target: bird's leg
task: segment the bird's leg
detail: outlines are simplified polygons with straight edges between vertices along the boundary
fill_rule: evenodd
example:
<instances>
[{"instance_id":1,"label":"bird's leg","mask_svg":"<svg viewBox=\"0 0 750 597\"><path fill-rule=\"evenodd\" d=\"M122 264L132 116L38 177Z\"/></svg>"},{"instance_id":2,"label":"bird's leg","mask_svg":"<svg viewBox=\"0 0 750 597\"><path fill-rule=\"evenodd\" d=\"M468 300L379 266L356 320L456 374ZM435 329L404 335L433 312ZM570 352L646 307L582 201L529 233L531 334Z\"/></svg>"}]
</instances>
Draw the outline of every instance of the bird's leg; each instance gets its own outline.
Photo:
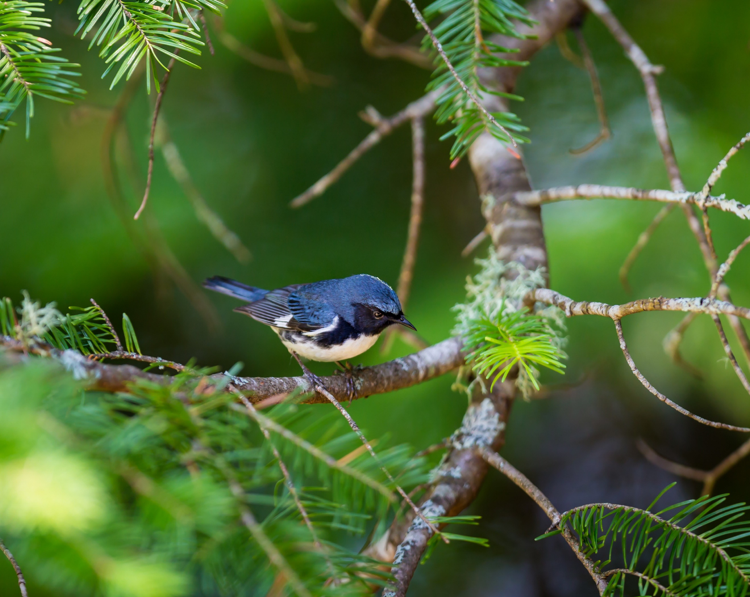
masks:
<instances>
[{"instance_id":1,"label":"bird's leg","mask_svg":"<svg viewBox=\"0 0 750 597\"><path fill-rule=\"evenodd\" d=\"M353 373L354 369L349 361L344 361L344 365L339 361L335 361L337 365L341 368L346 378L346 383L347 391L349 399L349 405L352 401L356 396L356 385L353 377Z\"/></svg>"},{"instance_id":2,"label":"bird's leg","mask_svg":"<svg viewBox=\"0 0 750 597\"><path fill-rule=\"evenodd\" d=\"M320 387L325 388L320 378L309 370L302 361L295 351L290 351L292 355L298 363L303 371L304 375L310 383L312 387L313 391L316 391L316 387Z\"/></svg>"}]
</instances>

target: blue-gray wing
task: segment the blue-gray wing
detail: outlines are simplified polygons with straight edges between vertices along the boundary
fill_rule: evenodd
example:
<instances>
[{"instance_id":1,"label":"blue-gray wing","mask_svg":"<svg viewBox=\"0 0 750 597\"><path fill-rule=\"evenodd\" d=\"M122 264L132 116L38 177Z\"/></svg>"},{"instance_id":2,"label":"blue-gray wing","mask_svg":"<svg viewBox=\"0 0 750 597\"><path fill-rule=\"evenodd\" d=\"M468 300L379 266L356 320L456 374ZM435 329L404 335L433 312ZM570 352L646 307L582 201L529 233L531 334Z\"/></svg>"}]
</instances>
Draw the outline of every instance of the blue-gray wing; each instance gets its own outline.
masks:
<instances>
[{"instance_id":1,"label":"blue-gray wing","mask_svg":"<svg viewBox=\"0 0 750 597\"><path fill-rule=\"evenodd\" d=\"M294 320L307 327L311 330L319 329L332 324L337 314L328 302L321 300L319 294L308 288L313 285L306 285L306 286L292 292L288 297L287 301L289 308Z\"/></svg>"},{"instance_id":2,"label":"blue-gray wing","mask_svg":"<svg viewBox=\"0 0 750 597\"><path fill-rule=\"evenodd\" d=\"M288 304L288 297L301 285L293 285L286 287L274 290L265 294L263 298L235 309L235 311L247 314L257 321L276 328L306 331L306 327L295 320Z\"/></svg>"}]
</instances>

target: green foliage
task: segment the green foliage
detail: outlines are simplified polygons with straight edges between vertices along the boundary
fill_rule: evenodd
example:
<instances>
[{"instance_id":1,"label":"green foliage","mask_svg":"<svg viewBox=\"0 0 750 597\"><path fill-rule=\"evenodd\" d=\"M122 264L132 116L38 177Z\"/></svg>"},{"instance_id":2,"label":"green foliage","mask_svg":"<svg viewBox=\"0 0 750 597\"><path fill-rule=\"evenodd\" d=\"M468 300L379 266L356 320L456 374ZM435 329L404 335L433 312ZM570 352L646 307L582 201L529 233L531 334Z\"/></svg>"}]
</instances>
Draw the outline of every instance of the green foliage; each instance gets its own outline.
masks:
<instances>
[{"instance_id":1,"label":"green foliage","mask_svg":"<svg viewBox=\"0 0 750 597\"><path fill-rule=\"evenodd\" d=\"M44 12L44 4L22 0L12 0L0 4L0 138L12 123L9 119L25 100L26 137L30 135L30 121L34 114L34 98L38 96L58 102L69 103L83 96L84 92L71 78L80 75L71 69L79 67L56 55L59 50L51 47L48 41L31 32L50 26L50 19L36 15Z\"/></svg>"},{"instance_id":2,"label":"green foliage","mask_svg":"<svg viewBox=\"0 0 750 597\"><path fill-rule=\"evenodd\" d=\"M533 23L524 9L512 0L437 0L424 9L425 18L429 20L443 19L433 30L457 74L476 97L480 98L484 95L495 95L517 100L522 100L517 96L492 90L483 85L479 76L479 69L491 67L522 66L527 63L501 58L496 54L514 52L486 39L488 35L497 34L513 37L520 37L512 20L529 24ZM485 130L504 143L510 143L511 139L506 133L491 122L469 97L447 67L440 56L436 56L434 77L428 88L437 89L445 86L445 92L439 97L435 120L439 123L451 122L453 126L442 138L455 137L450 158L462 157L476 138ZM516 142L528 142L526 138L518 134L527 130L511 112L491 112L496 121L511 133ZM426 36L423 44L427 49L433 42Z\"/></svg>"},{"instance_id":3,"label":"green foliage","mask_svg":"<svg viewBox=\"0 0 750 597\"><path fill-rule=\"evenodd\" d=\"M168 56L194 68L199 67L182 56L178 52L200 55L200 51L197 47L202 45L197 24L193 21L187 23L173 19L169 12L169 2L158 0L152 3L138 2L127 2L123 0L82 0L78 10L80 22L77 32L83 37L93 32L89 47L100 46L99 56L109 65L103 76L105 76L119 64L119 68L115 71L111 87L117 84L123 76L128 80L141 62L145 59L147 87L149 92L152 78L158 93L159 85L155 67L157 63L166 69L159 55ZM179 14L187 9L182 7L175 11Z\"/></svg>"},{"instance_id":4,"label":"green foliage","mask_svg":"<svg viewBox=\"0 0 750 597\"><path fill-rule=\"evenodd\" d=\"M189 369L157 383L138 381L125 394L86 392L53 362L33 357L20 364L9 365L0 349L0 533L23 566L26 576L60 595L102 595L124 597L176 597L195 593L265 595L280 572L289 582L287 595L364 595L391 578L374 561L350 549L352 535L382 531L399 504L391 482L336 411L298 407L295 399L258 412L249 412L225 389L230 377L209 377L210 370ZM32 353L40 340L62 349L74 348L87 354L108 351L116 341L101 311L94 306L62 317L52 304L42 307L27 297L17 310L8 298L0 302L0 325L3 335L22 340ZM381 439L379 457L406 490L427 481L426 463L405 446L385 447ZM290 473L300 502L295 501L272 448L276 448ZM130 321L124 317L125 336L131 338L129 348L139 350ZM312 532L303 520L299 502L310 517ZM261 431L270 432L270 443Z\"/></svg>"},{"instance_id":5,"label":"green foliage","mask_svg":"<svg viewBox=\"0 0 750 597\"><path fill-rule=\"evenodd\" d=\"M560 524L568 524L579 537L580 547L587 556L607 558L597 563L601 570L618 560L610 577L606 595L625 595L626 579L634 579L639 595L722 596L743 597L750 592L750 521L745 516L750 507L744 504L724 505L727 496L703 497L678 503L656 512L651 512L656 503L673 484L669 485L646 510L611 504L594 504L578 508L564 514Z\"/></svg>"},{"instance_id":6,"label":"green foliage","mask_svg":"<svg viewBox=\"0 0 750 597\"><path fill-rule=\"evenodd\" d=\"M467 361L472 363L473 371L492 380L492 387L499 380L505 380L512 369L517 366L521 369L536 390L539 390L538 373L535 366L543 367L562 374L565 366L561 361L565 356L554 341L555 335L546 318L538 314L531 314L526 307L516 311L504 309L493 320L485 316L474 321L464 337L464 347L468 352Z\"/></svg>"},{"instance_id":7,"label":"green foliage","mask_svg":"<svg viewBox=\"0 0 750 597\"><path fill-rule=\"evenodd\" d=\"M31 300L26 292L20 307L15 308L10 298L6 297L0 300L0 332L5 335L28 343L35 340L40 340L60 350L74 349L85 355L108 353L116 349L117 341L100 308L93 306L83 309L74 307L64 316L57 311L53 302L43 307ZM123 327L126 351L140 353L140 348L132 324L127 315L123 313Z\"/></svg>"}]
</instances>

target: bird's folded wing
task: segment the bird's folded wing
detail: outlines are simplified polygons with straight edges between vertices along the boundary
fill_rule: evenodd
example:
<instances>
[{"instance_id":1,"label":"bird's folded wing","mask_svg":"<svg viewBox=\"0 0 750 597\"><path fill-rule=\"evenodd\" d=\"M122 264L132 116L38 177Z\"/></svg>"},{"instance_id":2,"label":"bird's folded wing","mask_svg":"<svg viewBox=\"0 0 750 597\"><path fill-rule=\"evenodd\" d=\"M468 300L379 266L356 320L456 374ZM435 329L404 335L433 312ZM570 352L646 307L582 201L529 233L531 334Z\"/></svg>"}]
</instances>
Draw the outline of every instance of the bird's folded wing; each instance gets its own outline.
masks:
<instances>
[{"instance_id":1,"label":"bird's folded wing","mask_svg":"<svg viewBox=\"0 0 750 597\"><path fill-rule=\"evenodd\" d=\"M306 287L299 290L292 292L287 299L287 303L294 320L298 322L303 326L307 326L311 331L318 330L334 324L337 314L333 308L329 303L324 301L315 293L306 291Z\"/></svg>"},{"instance_id":2,"label":"bird's folded wing","mask_svg":"<svg viewBox=\"0 0 750 597\"><path fill-rule=\"evenodd\" d=\"M257 321L276 328L294 330L304 332L315 331L331 321L335 315L330 316L328 321L324 323L316 323L308 318L301 322L290 307L290 297L301 285L292 285L269 292L262 299L235 309L235 311L247 314Z\"/></svg>"}]
</instances>

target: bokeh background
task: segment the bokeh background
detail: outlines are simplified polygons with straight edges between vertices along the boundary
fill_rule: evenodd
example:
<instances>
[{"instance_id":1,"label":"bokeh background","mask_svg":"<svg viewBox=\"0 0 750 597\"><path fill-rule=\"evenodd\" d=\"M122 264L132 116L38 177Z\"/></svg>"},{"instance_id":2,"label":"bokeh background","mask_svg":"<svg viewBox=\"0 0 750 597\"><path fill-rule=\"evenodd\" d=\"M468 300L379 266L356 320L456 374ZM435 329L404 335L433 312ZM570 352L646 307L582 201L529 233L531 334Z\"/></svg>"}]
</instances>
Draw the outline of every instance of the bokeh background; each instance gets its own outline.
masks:
<instances>
[{"instance_id":1,"label":"bokeh background","mask_svg":"<svg viewBox=\"0 0 750 597\"><path fill-rule=\"evenodd\" d=\"M309 68L333 77L333 85L300 91L291 77L252 66L214 40L217 54L200 57L201 70L175 69L162 113L198 190L251 250L253 259L243 266L209 234L157 150L151 198L147 209L193 283L218 273L266 288L366 272L396 284L406 237L411 181L409 128L397 131L365 156L326 194L300 210L289 209L289 201L329 170L371 130L356 114L368 104L389 115L422 94L430 73L398 61L373 59L361 49L358 33L329 0L282 0L281 5L292 17L318 25L313 33L292 33L292 42ZM241 360L244 375L291 375L298 367L269 330L233 312L229 297L208 296L219 325L214 326L162 275L156 275L126 230L106 192L102 163L102 136L123 85L110 92L100 59L75 37L75 5L46 5L55 25L47 36L81 67L87 99L72 108L38 101L29 141L18 126L0 144L0 295L19 299L24 288L37 300L84 307L92 296L115 319L127 311L146 354L226 368ZM542 488L560 510L599 499L644 507L668 482L679 481L666 500L698 496L698 483L680 480L648 463L635 446L641 437L667 458L698 468L710 468L740 444L743 437L699 426L658 403L632 376L618 348L612 323L601 318L570 320L567 375L544 375L550 386L543 400L517 403L511 418L504 455ZM749 130L750 6L746 1L652 0L643 3L617 0L610 5L653 62L667 68L659 81L678 158L688 189L698 189L726 150ZM588 182L654 188L669 187L638 74L602 26L589 17L583 29L599 70L614 138L581 157L568 153L596 136L598 125L587 75L565 60L554 43L538 55L521 77L517 92L526 100L513 106L532 133L525 155L535 188ZM704 296L710 287L698 248L678 209L663 224L631 271L632 295L617 280L621 262L660 206L633 202L564 202L543 208L552 288L576 299L621 302L641 296ZM490 546L440 545L415 576L410 595L594 595L590 580L559 538L533 542L548 527L545 517L510 483L492 473L470 513L483 516L474 533L489 538ZM431 344L447 337L453 325L452 306L463 299L465 278L477 269L472 258L487 254L486 241L470 259L459 253L482 226L476 187L466 160L452 170L441 128L427 123L427 179L423 230L408 317ZM661 339L680 319L679 314L655 313L628 318L623 326L635 360L654 385L677 402L702 415L740 425L750 425L750 400L727 364L711 319L698 320L687 333L683 355L703 372L702 380L688 376L663 354ZM451 390L453 375L414 388L353 403L350 411L369 435L425 447L449 435L458 426L466 406L465 396ZM152 98L139 88L125 115L136 161L130 165L120 142L117 163L129 214L136 211L145 177ZM258 52L281 55L261 0L234 0L226 14L226 29ZM715 190L744 202L750 201L750 154L738 155ZM747 222L712 211L715 245L722 258L750 232ZM740 502L750 498L750 462L742 462L716 488ZM749 254L740 256L728 278L736 303L750 305ZM399 40L416 34L407 6L396 2L385 19L384 31ZM399 340L387 355L374 348L360 360L369 365L410 352ZM10 566L0 564L0 595L18 590ZM29 577L32 595L44 595Z\"/></svg>"}]
</instances>

